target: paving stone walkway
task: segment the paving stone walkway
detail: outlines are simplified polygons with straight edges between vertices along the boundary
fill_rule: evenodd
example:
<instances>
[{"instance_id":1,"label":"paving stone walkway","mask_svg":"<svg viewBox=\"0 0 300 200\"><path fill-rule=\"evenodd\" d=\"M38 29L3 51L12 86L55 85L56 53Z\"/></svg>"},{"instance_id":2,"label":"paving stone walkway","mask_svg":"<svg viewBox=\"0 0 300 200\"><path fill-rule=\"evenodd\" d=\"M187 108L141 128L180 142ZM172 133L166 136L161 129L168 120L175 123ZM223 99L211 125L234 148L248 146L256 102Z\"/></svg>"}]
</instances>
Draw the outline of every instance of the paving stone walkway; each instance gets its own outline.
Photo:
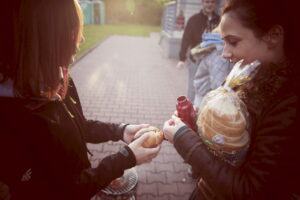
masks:
<instances>
[{"instance_id":1,"label":"paving stone walkway","mask_svg":"<svg viewBox=\"0 0 300 200\"><path fill-rule=\"evenodd\" d=\"M177 60L166 58L163 53L159 45L159 33L151 33L149 37L140 37L122 36L114 35L109 37L88 54L74 64L71 71L71 74L77 86L83 108L86 118L99 120L109 122L122 122L136 124L143 123L147 123L162 129L164 121L168 120L175 110L176 98L180 95L184 95L186 90L187 70L177 71L175 67ZM141 200L187 200L194 187L194 181L188 177L187 172L188 166L178 154L171 144L164 141L159 155L149 163L135 167L138 173L139 181L137 191L136 199ZM121 142L110 142L102 144L87 144L94 156L89 159L94 167L105 156L116 152L125 144Z\"/></svg>"}]
</instances>

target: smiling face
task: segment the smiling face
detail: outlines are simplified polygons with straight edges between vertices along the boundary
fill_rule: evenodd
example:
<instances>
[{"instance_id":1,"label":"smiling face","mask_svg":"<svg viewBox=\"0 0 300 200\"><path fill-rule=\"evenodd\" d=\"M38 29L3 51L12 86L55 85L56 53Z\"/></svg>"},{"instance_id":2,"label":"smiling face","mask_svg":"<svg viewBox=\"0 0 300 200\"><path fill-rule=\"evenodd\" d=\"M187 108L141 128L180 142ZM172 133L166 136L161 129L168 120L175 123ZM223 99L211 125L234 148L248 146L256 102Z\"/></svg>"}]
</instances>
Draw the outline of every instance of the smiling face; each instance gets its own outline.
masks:
<instances>
[{"instance_id":1,"label":"smiling face","mask_svg":"<svg viewBox=\"0 0 300 200\"><path fill-rule=\"evenodd\" d=\"M257 37L251 29L243 26L237 16L234 12L228 12L223 15L221 19L220 25L221 35L225 42L224 50L222 56L227 59L230 59L232 62L236 62L242 59L244 59L243 65L248 64L256 60L260 61L262 63L268 63L276 61L280 56L279 46L276 45L274 46L271 39L267 34L261 38Z\"/></svg>"}]
</instances>

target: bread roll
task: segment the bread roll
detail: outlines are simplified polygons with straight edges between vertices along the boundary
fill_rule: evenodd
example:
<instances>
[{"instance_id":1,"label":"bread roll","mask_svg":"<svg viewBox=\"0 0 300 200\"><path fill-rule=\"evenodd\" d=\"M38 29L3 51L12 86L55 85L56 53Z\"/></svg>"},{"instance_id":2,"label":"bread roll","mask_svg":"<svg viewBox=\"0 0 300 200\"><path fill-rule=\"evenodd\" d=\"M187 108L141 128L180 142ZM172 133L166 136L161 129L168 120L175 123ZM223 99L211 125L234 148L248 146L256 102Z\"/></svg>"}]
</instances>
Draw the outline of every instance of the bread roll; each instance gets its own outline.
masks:
<instances>
[{"instance_id":1,"label":"bread roll","mask_svg":"<svg viewBox=\"0 0 300 200\"><path fill-rule=\"evenodd\" d=\"M158 128L151 126L150 127L144 128L143 128L136 133L136 136L139 137L139 136L148 132L152 133L151 134L151 136L144 141L142 145L143 147L148 148L152 148L157 146L162 143L164 136L163 137L163 132L158 129Z\"/></svg>"}]
</instances>

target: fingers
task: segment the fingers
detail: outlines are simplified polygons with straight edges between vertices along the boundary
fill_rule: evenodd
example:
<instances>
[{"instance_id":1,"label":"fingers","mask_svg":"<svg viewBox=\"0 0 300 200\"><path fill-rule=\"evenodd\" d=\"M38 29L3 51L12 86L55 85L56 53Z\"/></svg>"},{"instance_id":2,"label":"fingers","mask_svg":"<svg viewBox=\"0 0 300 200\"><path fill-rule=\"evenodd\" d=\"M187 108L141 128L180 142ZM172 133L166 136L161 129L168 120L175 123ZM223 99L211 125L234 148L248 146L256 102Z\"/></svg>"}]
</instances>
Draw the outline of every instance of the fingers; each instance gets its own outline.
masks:
<instances>
[{"instance_id":1,"label":"fingers","mask_svg":"<svg viewBox=\"0 0 300 200\"><path fill-rule=\"evenodd\" d=\"M135 140L144 134L142 133L144 132L140 132L134 136L134 140Z\"/></svg>"},{"instance_id":2,"label":"fingers","mask_svg":"<svg viewBox=\"0 0 300 200\"><path fill-rule=\"evenodd\" d=\"M181 122L181 119L174 115L172 115L172 119L175 124L177 124Z\"/></svg>"},{"instance_id":3,"label":"fingers","mask_svg":"<svg viewBox=\"0 0 300 200\"><path fill-rule=\"evenodd\" d=\"M144 134L142 133L139 137L138 135L138 139L137 137L135 141L137 145L140 145L146 140L150 137L151 133L152 132L148 132Z\"/></svg>"},{"instance_id":4,"label":"fingers","mask_svg":"<svg viewBox=\"0 0 300 200\"><path fill-rule=\"evenodd\" d=\"M151 125L149 124L140 124L139 127L140 125L139 130L143 128L147 128Z\"/></svg>"},{"instance_id":5,"label":"fingers","mask_svg":"<svg viewBox=\"0 0 300 200\"><path fill-rule=\"evenodd\" d=\"M132 131L135 132L139 131L140 129L149 127L151 125L147 124L140 124L136 125L127 125L130 126Z\"/></svg>"},{"instance_id":6,"label":"fingers","mask_svg":"<svg viewBox=\"0 0 300 200\"><path fill-rule=\"evenodd\" d=\"M155 157L156 157L158 153L160 150L160 145L156 147L152 148L144 148L141 144L144 140L148 138L151 133L147 133L145 134L144 134L139 138L130 144L128 145L131 149L133 152L136 158L137 165L144 163L149 162Z\"/></svg>"},{"instance_id":7,"label":"fingers","mask_svg":"<svg viewBox=\"0 0 300 200\"><path fill-rule=\"evenodd\" d=\"M146 148L149 150L147 150L149 153L154 155L154 158L160 150L161 149L161 145L158 145L158 146L151 148Z\"/></svg>"},{"instance_id":8,"label":"fingers","mask_svg":"<svg viewBox=\"0 0 300 200\"><path fill-rule=\"evenodd\" d=\"M168 123L169 125L170 126L174 126L175 124L174 120L172 118L171 121L170 119Z\"/></svg>"},{"instance_id":9,"label":"fingers","mask_svg":"<svg viewBox=\"0 0 300 200\"><path fill-rule=\"evenodd\" d=\"M145 151L146 151L148 155L146 160L148 160L145 162L151 162L153 158L155 158L158 154L161 148L161 145L156 146L158 147L150 148L146 148Z\"/></svg>"},{"instance_id":10,"label":"fingers","mask_svg":"<svg viewBox=\"0 0 300 200\"><path fill-rule=\"evenodd\" d=\"M133 134L133 140L134 140L140 137L143 133L138 131L140 131L140 130L144 128L147 128L151 125L147 124L140 124L138 125L134 125L134 129L132 130ZM137 134L135 133L140 132Z\"/></svg>"},{"instance_id":11,"label":"fingers","mask_svg":"<svg viewBox=\"0 0 300 200\"><path fill-rule=\"evenodd\" d=\"M171 126L171 125L173 121L172 119L168 120L164 122L163 131L166 127L170 126Z\"/></svg>"},{"instance_id":12,"label":"fingers","mask_svg":"<svg viewBox=\"0 0 300 200\"><path fill-rule=\"evenodd\" d=\"M173 114L173 115L178 116L178 111L176 109Z\"/></svg>"},{"instance_id":13,"label":"fingers","mask_svg":"<svg viewBox=\"0 0 300 200\"><path fill-rule=\"evenodd\" d=\"M172 119L165 121L162 131L163 131L165 137L165 133L169 131L168 130L172 129L172 128L175 124L175 123L173 119Z\"/></svg>"},{"instance_id":14,"label":"fingers","mask_svg":"<svg viewBox=\"0 0 300 200\"><path fill-rule=\"evenodd\" d=\"M179 118L178 117L178 116L173 115L170 117L174 120L181 119Z\"/></svg>"},{"instance_id":15,"label":"fingers","mask_svg":"<svg viewBox=\"0 0 300 200\"><path fill-rule=\"evenodd\" d=\"M196 113L198 113L199 109L199 107L195 106L193 106Z\"/></svg>"}]
</instances>

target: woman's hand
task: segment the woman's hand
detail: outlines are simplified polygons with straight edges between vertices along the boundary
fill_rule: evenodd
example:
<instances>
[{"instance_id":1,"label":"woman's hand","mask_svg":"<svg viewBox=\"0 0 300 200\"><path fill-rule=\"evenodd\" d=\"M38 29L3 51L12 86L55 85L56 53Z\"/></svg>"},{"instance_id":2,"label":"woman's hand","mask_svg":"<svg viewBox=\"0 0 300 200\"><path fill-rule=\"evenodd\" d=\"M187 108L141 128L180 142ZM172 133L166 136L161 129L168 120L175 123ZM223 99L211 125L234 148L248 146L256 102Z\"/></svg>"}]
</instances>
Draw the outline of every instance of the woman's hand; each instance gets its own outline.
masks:
<instances>
[{"instance_id":1,"label":"woman's hand","mask_svg":"<svg viewBox=\"0 0 300 200\"><path fill-rule=\"evenodd\" d=\"M144 141L146 141L151 134L150 132L149 132L142 135L128 145L128 146L133 152L136 158L136 161L137 165L144 163L149 162L155 157L156 157L160 149L160 145L156 147L152 148L144 148L142 145Z\"/></svg>"},{"instance_id":2,"label":"woman's hand","mask_svg":"<svg viewBox=\"0 0 300 200\"><path fill-rule=\"evenodd\" d=\"M141 124L139 125L127 125L124 131L123 137L123 141L128 144L134 140L135 139L134 137L137 131L138 132L140 129L148 127L151 125L147 124Z\"/></svg>"},{"instance_id":3,"label":"woman's hand","mask_svg":"<svg viewBox=\"0 0 300 200\"><path fill-rule=\"evenodd\" d=\"M164 136L169 142L173 144L173 139L175 134L181 127L186 126L181 120L181 119L174 115L173 115L171 119L166 121L164 124L163 130Z\"/></svg>"}]
</instances>

